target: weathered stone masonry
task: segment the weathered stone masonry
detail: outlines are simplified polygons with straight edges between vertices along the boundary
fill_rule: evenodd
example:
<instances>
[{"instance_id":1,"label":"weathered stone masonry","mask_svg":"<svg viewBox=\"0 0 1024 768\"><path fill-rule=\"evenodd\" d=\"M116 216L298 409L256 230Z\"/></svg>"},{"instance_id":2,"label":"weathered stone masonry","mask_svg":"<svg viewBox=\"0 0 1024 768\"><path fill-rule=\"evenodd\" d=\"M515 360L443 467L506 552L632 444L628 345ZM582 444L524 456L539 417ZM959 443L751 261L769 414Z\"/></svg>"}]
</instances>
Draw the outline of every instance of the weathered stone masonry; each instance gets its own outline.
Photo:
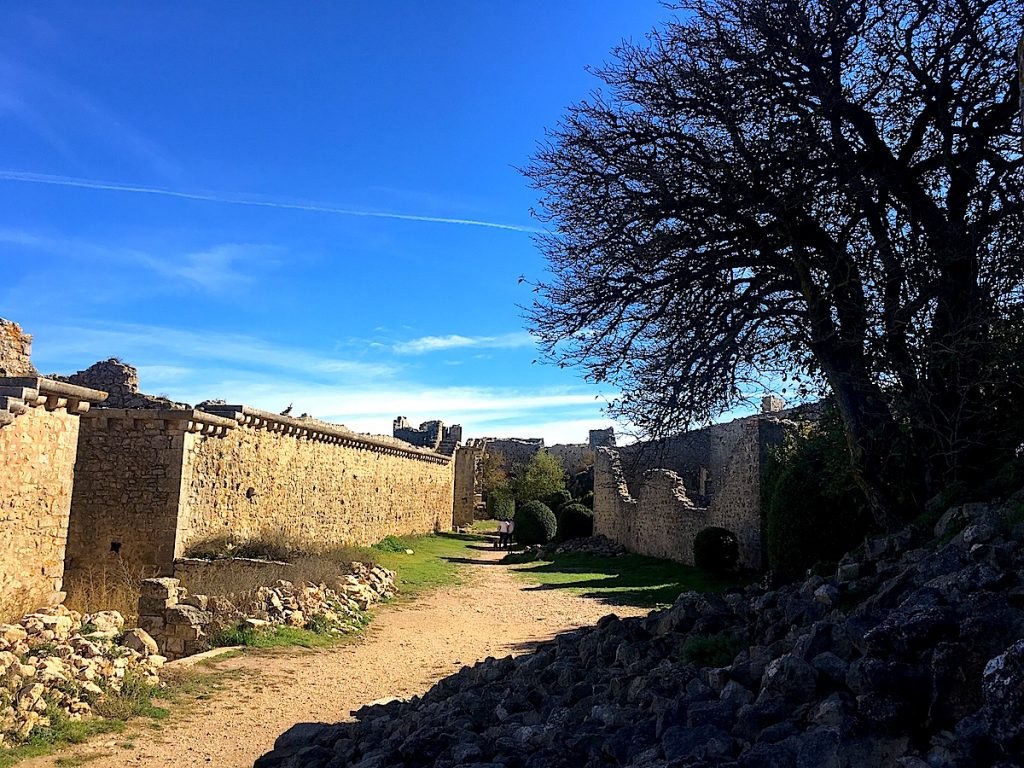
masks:
<instances>
[{"instance_id":1,"label":"weathered stone masonry","mask_svg":"<svg viewBox=\"0 0 1024 768\"><path fill-rule=\"evenodd\" d=\"M75 483L67 564L70 572L113 561L167 575L192 544L220 537L238 540L263 535L316 548L344 543L369 545L388 535L410 535L450 529L452 520L454 469L452 458L386 438L358 435L342 427L310 419L295 419L238 405L205 405L206 410L98 409L84 422L79 442L79 473Z\"/></svg>"},{"instance_id":2,"label":"weathered stone masonry","mask_svg":"<svg viewBox=\"0 0 1024 768\"><path fill-rule=\"evenodd\" d=\"M594 531L618 542L631 551L692 564L692 540L701 529L711 526L726 528L738 538L741 565L759 570L763 565L763 519L760 500L762 468L769 448L782 441L789 418L797 414L787 412L762 414L690 432L662 442L637 444L617 449L603 448L597 451L595 470ZM765 408L778 407L773 402Z\"/></svg>"},{"instance_id":3,"label":"weathered stone masonry","mask_svg":"<svg viewBox=\"0 0 1024 768\"><path fill-rule=\"evenodd\" d=\"M43 378L23 376L0 378L0 455L4 465L0 473L0 602L12 607L32 608L56 602L61 599L67 531L79 427L79 414L87 411L91 402L101 401L106 393ZM23 352L27 361L27 346Z\"/></svg>"}]
</instances>

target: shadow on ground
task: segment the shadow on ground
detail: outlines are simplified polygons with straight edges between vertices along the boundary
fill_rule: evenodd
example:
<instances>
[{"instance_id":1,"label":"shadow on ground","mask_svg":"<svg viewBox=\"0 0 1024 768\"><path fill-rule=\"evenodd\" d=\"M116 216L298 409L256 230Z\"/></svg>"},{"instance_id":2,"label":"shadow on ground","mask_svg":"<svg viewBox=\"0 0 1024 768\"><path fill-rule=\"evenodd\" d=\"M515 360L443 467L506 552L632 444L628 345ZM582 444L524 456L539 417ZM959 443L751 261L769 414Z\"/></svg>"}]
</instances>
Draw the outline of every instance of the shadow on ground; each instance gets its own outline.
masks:
<instances>
[{"instance_id":1,"label":"shadow on ground","mask_svg":"<svg viewBox=\"0 0 1024 768\"><path fill-rule=\"evenodd\" d=\"M583 554L554 555L554 560L520 564L511 566L523 578L533 583L531 590L567 589L605 604L646 608L657 608L673 603L680 593L688 591L717 592L746 583L753 577L719 578L693 567L669 561L635 555L605 557Z\"/></svg>"}]
</instances>

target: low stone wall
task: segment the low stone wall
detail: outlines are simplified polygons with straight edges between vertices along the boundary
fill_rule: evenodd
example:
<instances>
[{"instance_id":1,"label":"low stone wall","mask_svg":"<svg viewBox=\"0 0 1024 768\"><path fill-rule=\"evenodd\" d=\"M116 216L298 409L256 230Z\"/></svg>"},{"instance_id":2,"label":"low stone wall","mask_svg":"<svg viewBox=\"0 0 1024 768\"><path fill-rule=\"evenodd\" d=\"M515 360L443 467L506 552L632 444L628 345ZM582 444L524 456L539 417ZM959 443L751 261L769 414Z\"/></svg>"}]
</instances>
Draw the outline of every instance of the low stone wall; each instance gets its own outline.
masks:
<instances>
[{"instance_id":1,"label":"low stone wall","mask_svg":"<svg viewBox=\"0 0 1024 768\"><path fill-rule=\"evenodd\" d=\"M77 445L80 412L90 406L86 396L100 401L104 394L91 390L63 385L45 378L0 378L0 426L0 455L4 465L0 475L0 610L29 609L58 602L62 599L64 563Z\"/></svg>"},{"instance_id":2,"label":"low stone wall","mask_svg":"<svg viewBox=\"0 0 1024 768\"><path fill-rule=\"evenodd\" d=\"M292 564L286 562L248 558L226 558L210 560L197 558L182 558L174 561L173 576L184 587L192 592L208 592L208 583L254 582L271 583L279 579L290 580L290 573L293 569Z\"/></svg>"}]
</instances>

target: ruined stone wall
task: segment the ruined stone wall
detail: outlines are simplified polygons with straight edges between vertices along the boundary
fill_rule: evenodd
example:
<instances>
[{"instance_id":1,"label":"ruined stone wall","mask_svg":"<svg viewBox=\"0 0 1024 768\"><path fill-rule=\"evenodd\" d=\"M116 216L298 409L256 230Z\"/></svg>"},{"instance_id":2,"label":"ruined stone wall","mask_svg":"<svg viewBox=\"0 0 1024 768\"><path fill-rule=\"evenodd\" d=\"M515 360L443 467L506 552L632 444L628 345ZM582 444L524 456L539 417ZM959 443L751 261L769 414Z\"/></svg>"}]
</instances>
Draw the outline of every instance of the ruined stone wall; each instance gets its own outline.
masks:
<instances>
[{"instance_id":1,"label":"ruined stone wall","mask_svg":"<svg viewBox=\"0 0 1024 768\"><path fill-rule=\"evenodd\" d=\"M558 458L566 472L570 475L574 475L585 470L594 463L594 452L588 444L556 444L546 448L547 451Z\"/></svg>"},{"instance_id":2,"label":"ruined stone wall","mask_svg":"<svg viewBox=\"0 0 1024 768\"><path fill-rule=\"evenodd\" d=\"M738 539L741 565L753 568L763 567L763 521L760 505L761 472L768 448L781 442L786 428L785 419L750 417L681 435L668 441L633 445L616 450L599 449L595 470L594 530L635 552L692 564L692 542L699 530L713 525L731 530Z\"/></svg>"},{"instance_id":3,"label":"ruined stone wall","mask_svg":"<svg viewBox=\"0 0 1024 768\"><path fill-rule=\"evenodd\" d=\"M54 379L81 386L93 388L109 393L104 407L122 409L187 409L189 405L173 402L165 397L140 393L138 369L113 357L104 361L100 361L85 369L66 376L53 375Z\"/></svg>"},{"instance_id":4,"label":"ruined stone wall","mask_svg":"<svg viewBox=\"0 0 1024 768\"><path fill-rule=\"evenodd\" d=\"M34 608L54 602L61 590L78 432L78 417L63 409L49 410L33 406L5 426L0 426L0 454L4 465L0 475L0 606L17 603Z\"/></svg>"},{"instance_id":5,"label":"ruined stone wall","mask_svg":"<svg viewBox=\"0 0 1024 768\"><path fill-rule=\"evenodd\" d=\"M17 323L0 318L0 377L11 376L33 376L36 372L31 360L32 336L24 332Z\"/></svg>"},{"instance_id":6,"label":"ruined stone wall","mask_svg":"<svg viewBox=\"0 0 1024 768\"><path fill-rule=\"evenodd\" d=\"M414 535L452 528L454 462L432 454L415 457L399 451L353 444L347 445L298 437L267 429L240 426L219 437L191 433L186 439L182 503L178 524L176 555L181 557L191 544L218 537L283 536L315 547L346 543L369 546L388 535Z\"/></svg>"},{"instance_id":7,"label":"ruined stone wall","mask_svg":"<svg viewBox=\"0 0 1024 768\"><path fill-rule=\"evenodd\" d=\"M129 572L169 575L174 556L187 420L158 418L158 412L142 410L96 409L83 419L79 437L78 460L71 514L67 560L68 579L88 577L91 570L124 566Z\"/></svg>"}]
</instances>

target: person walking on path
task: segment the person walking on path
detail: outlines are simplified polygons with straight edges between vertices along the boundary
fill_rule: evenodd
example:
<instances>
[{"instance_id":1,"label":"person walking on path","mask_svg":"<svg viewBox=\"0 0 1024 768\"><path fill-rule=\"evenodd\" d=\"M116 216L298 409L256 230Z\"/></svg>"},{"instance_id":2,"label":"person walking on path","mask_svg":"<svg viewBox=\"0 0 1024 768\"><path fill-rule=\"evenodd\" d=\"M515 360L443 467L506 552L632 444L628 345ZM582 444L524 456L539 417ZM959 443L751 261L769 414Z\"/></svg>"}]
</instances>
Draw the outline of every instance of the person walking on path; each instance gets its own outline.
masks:
<instances>
[{"instance_id":1,"label":"person walking on path","mask_svg":"<svg viewBox=\"0 0 1024 768\"><path fill-rule=\"evenodd\" d=\"M500 520L498 526L498 536L494 543L494 548L504 548L507 532L508 521Z\"/></svg>"},{"instance_id":2,"label":"person walking on path","mask_svg":"<svg viewBox=\"0 0 1024 768\"><path fill-rule=\"evenodd\" d=\"M511 549L513 540L513 536L515 527L514 520L511 520L507 522L506 532L505 549Z\"/></svg>"}]
</instances>

